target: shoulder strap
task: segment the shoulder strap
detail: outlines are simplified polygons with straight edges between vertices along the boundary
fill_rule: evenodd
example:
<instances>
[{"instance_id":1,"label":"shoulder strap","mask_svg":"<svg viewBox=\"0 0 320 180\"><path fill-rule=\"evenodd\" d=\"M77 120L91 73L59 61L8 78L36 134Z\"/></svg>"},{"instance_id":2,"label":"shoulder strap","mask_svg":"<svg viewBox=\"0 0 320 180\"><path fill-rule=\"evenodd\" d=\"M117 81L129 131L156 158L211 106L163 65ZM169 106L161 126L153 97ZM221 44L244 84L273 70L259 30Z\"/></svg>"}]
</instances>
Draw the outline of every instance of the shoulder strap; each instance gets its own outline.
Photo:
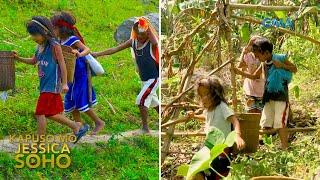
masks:
<instances>
[{"instance_id":1,"label":"shoulder strap","mask_svg":"<svg viewBox=\"0 0 320 180\"><path fill-rule=\"evenodd\" d=\"M53 58L56 62L57 64L58 62L58 56L56 51L56 49L57 51L56 46L61 46L59 44L55 43L53 44L55 45L50 45L50 47L52 51Z\"/></svg>"},{"instance_id":2,"label":"shoulder strap","mask_svg":"<svg viewBox=\"0 0 320 180\"><path fill-rule=\"evenodd\" d=\"M159 50L158 45L154 45L150 42L149 41L150 45L151 49L150 47L151 51L152 52L150 52L152 57L155 61L156 64L159 68Z\"/></svg>"}]
</instances>

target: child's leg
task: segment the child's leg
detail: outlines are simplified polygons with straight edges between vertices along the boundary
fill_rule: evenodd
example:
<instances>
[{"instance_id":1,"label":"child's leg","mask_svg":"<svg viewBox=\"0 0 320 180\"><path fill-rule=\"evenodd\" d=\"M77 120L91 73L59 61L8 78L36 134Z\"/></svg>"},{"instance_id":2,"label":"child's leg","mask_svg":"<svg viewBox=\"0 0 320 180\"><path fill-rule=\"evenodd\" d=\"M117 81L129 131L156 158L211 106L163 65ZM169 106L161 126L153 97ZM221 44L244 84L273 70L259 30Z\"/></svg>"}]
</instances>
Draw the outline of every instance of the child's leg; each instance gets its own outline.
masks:
<instances>
[{"instance_id":1,"label":"child's leg","mask_svg":"<svg viewBox=\"0 0 320 180\"><path fill-rule=\"evenodd\" d=\"M37 130L38 135L45 135L46 131L46 124L47 124L45 115L36 115L38 129Z\"/></svg>"},{"instance_id":2,"label":"child's leg","mask_svg":"<svg viewBox=\"0 0 320 180\"><path fill-rule=\"evenodd\" d=\"M143 131L148 133L150 132L149 129L147 120L148 118L148 108L144 106L139 106L140 114L141 114L142 124L142 129Z\"/></svg>"},{"instance_id":3,"label":"child's leg","mask_svg":"<svg viewBox=\"0 0 320 180\"><path fill-rule=\"evenodd\" d=\"M83 121L81 120L81 116L79 111L75 109L75 110L72 111L72 114L74 121L79 122L82 124L83 124Z\"/></svg>"},{"instance_id":4,"label":"child's leg","mask_svg":"<svg viewBox=\"0 0 320 180\"><path fill-rule=\"evenodd\" d=\"M280 101L275 101L275 117L274 128L280 129L279 130L279 135L281 143L283 149L286 149L288 146L288 132L286 127L287 125L287 121L289 113L289 104L288 102Z\"/></svg>"},{"instance_id":5,"label":"child's leg","mask_svg":"<svg viewBox=\"0 0 320 180\"><path fill-rule=\"evenodd\" d=\"M101 120L91 108L89 110L85 112L95 123L95 128L92 133L92 135L94 135L102 129L104 128L105 124L105 122Z\"/></svg>"},{"instance_id":6,"label":"child's leg","mask_svg":"<svg viewBox=\"0 0 320 180\"><path fill-rule=\"evenodd\" d=\"M282 149L287 149L288 147L288 132L287 128L282 128L280 129L279 130L279 135L281 143Z\"/></svg>"},{"instance_id":7,"label":"child's leg","mask_svg":"<svg viewBox=\"0 0 320 180\"><path fill-rule=\"evenodd\" d=\"M48 118L57 122L61 124L66 125L70 128L72 129L75 134L78 133L79 130L81 126L81 123L79 122L75 122L68 119L68 118L61 114L56 114L56 115L48 117Z\"/></svg>"},{"instance_id":8,"label":"child's leg","mask_svg":"<svg viewBox=\"0 0 320 180\"><path fill-rule=\"evenodd\" d=\"M262 130L268 130L272 129L275 115L274 114L274 101L270 101L266 103L265 104L261 114L260 125L260 126ZM262 139L262 135L259 135L259 144L262 145L264 144Z\"/></svg>"},{"instance_id":9,"label":"child's leg","mask_svg":"<svg viewBox=\"0 0 320 180\"><path fill-rule=\"evenodd\" d=\"M137 95L136 103L138 106L140 111L142 122L142 131L147 133L151 132L149 130L147 119L148 119L148 108L156 105L154 105L152 106L153 100L156 90L158 86L158 79L150 79L147 81L143 82L143 86L138 96Z\"/></svg>"}]
</instances>

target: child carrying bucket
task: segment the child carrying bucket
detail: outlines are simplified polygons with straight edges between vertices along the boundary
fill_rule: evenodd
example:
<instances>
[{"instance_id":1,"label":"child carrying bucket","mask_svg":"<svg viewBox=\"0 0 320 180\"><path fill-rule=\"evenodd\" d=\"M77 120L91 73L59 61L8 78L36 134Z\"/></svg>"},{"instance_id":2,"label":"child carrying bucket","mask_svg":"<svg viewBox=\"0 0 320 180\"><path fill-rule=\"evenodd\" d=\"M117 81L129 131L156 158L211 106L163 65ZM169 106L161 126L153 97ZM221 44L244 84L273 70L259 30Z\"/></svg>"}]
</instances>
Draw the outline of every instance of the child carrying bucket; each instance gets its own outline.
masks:
<instances>
[{"instance_id":1,"label":"child carrying bucket","mask_svg":"<svg viewBox=\"0 0 320 180\"><path fill-rule=\"evenodd\" d=\"M158 37L156 32L150 23L146 18L141 17L137 19L132 28L131 34L131 38L122 44L116 47L108 49L102 52L92 53L94 57L109 55L118 52L131 47L133 49L135 57L135 61L137 65L140 77L143 85L141 91L137 97L136 102L139 108L142 120L142 133L149 133L148 122L147 124L148 114L148 109L151 107L155 109L159 114L159 100L156 91L158 87L159 81L159 66Z\"/></svg>"},{"instance_id":2,"label":"child carrying bucket","mask_svg":"<svg viewBox=\"0 0 320 180\"><path fill-rule=\"evenodd\" d=\"M38 135L44 135L46 131L46 118L50 119L67 126L72 129L78 140L85 135L89 128L90 127L86 124L81 127L81 124L70 120L62 114L63 110L63 104L60 92L65 93L68 91L67 80L66 67L60 46L55 39L51 22L46 17L37 16L32 18L32 20L27 23L27 30L33 39L38 45L35 54L32 58L23 58L18 56L16 52L14 53L15 59L24 63L38 66L38 73L40 80L40 94L37 105L35 114L38 125Z\"/></svg>"},{"instance_id":3,"label":"child carrying bucket","mask_svg":"<svg viewBox=\"0 0 320 180\"><path fill-rule=\"evenodd\" d=\"M233 127L236 133L236 137L235 141L238 149L242 149L245 145L245 143L241 137L240 124L233 111L228 107L227 102L224 96L224 89L220 82L217 78L202 78L197 81L196 87L196 92L202 104L205 109L205 113L202 115L197 115L197 119L205 120L205 131L207 135L215 129L222 131L225 137L225 139L232 130L231 128ZM212 161L211 166L217 173L210 169L210 173L202 172L196 175L196 179L221 179L220 175L227 176L229 172L230 161L226 155L230 156L231 152L231 148L226 148L222 154ZM193 119L195 116L193 112L188 112L188 116ZM213 148L206 144L205 144L209 149Z\"/></svg>"},{"instance_id":4,"label":"child carrying bucket","mask_svg":"<svg viewBox=\"0 0 320 180\"><path fill-rule=\"evenodd\" d=\"M245 78L243 84L243 88L245 96L246 111L250 113L261 113L263 106L262 100L264 89L265 79L261 78L255 79L253 79ZM253 73L259 68L261 62L254 56L253 52L250 51L251 48L255 39L259 38L261 36L253 36L250 40L246 47L243 50L240 57L240 62L238 66L238 68L242 69L242 71L245 71L252 74Z\"/></svg>"},{"instance_id":5,"label":"child carrying bucket","mask_svg":"<svg viewBox=\"0 0 320 180\"><path fill-rule=\"evenodd\" d=\"M259 68L252 74L242 71L236 68L235 71L239 74L249 78L254 79L260 78L260 75L264 76L266 80L263 97L263 101L264 105L260 122L261 129L269 129L273 128L279 130L279 135L281 142L282 148L285 149L288 147L288 133L286 128L289 112L289 98L288 85L290 82L292 77L292 73L296 73L297 69L295 65L289 61L286 54L273 54L273 45L268 39L264 38L257 38L254 42L252 46L252 51L257 59L258 58L262 62L263 62Z\"/></svg>"},{"instance_id":6,"label":"child carrying bucket","mask_svg":"<svg viewBox=\"0 0 320 180\"><path fill-rule=\"evenodd\" d=\"M105 122L100 119L92 108L92 106L96 105L97 103L95 91L89 82L90 78L88 76L87 68L88 64L86 63L87 59L85 57L90 51L88 47L84 45L84 40L75 26L76 21L74 17L69 13L65 12L57 12L51 19L51 21L54 26L54 30L60 40L61 45L69 46L69 47L73 48L73 53L77 56L75 68L74 79L72 83L68 83L69 90L65 96L65 101L64 108L66 113L72 113L73 119L78 122L82 122L80 113L84 113L90 117L95 123L95 128L92 132L92 135L96 135L105 126Z\"/></svg>"}]
</instances>

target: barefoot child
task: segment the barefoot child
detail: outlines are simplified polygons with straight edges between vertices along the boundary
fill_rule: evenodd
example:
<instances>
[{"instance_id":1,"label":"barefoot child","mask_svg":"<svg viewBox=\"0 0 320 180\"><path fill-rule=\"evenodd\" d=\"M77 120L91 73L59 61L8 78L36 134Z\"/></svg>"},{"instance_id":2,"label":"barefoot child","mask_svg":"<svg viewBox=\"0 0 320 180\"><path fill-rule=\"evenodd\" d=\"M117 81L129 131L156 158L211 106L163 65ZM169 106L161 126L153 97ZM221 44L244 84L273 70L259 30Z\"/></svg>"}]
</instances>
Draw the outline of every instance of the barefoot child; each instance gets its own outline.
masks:
<instances>
[{"instance_id":1,"label":"barefoot child","mask_svg":"<svg viewBox=\"0 0 320 180\"><path fill-rule=\"evenodd\" d=\"M15 52L15 59L24 63L38 66L38 73L40 80L40 94L37 105L35 114L38 125L38 135L44 135L46 130L46 117L62 124L66 125L72 129L78 140L85 135L89 128L87 124L81 127L82 124L71 121L62 114L63 110L63 105L60 93L64 93L68 91L67 81L66 68L60 45L55 41L55 37L53 33L52 25L48 19L40 16L32 17L32 20L27 23L27 30L34 41L38 44L37 49L33 58L25 58L19 57Z\"/></svg>"},{"instance_id":2,"label":"barefoot child","mask_svg":"<svg viewBox=\"0 0 320 180\"><path fill-rule=\"evenodd\" d=\"M93 88L88 86L88 76L86 60L85 56L89 54L90 51L88 47L84 45L84 40L75 26L76 21L74 17L70 14L66 12L59 12L52 17L51 21L54 26L54 30L57 35L60 39L61 45L69 46L73 48L73 53L77 56L73 83L68 83L69 90L65 96L65 101L64 108L66 113L72 112L72 115L75 121L82 122L81 118L80 113L84 113L88 115L95 123L95 128L92 133L92 135L96 135L104 126L106 123L99 118L91 107L97 104L96 96ZM92 90L91 100L89 94L89 88L93 89Z\"/></svg>"},{"instance_id":3,"label":"barefoot child","mask_svg":"<svg viewBox=\"0 0 320 180\"><path fill-rule=\"evenodd\" d=\"M233 112L228 106L224 97L224 90L221 84L218 79L214 78L203 78L198 81L196 87L196 91L205 110L205 115L196 115L192 112L188 112L189 117L198 119L205 120L205 131L207 135L216 128L223 132L226 138L231 131L232 124L236 133L236 144L238 149L242 149L245 144L241 136L240 126L239 122ZM228 176L229 170L230 162L223 152L211 163L212 168L216 170L220 174L224 176ZM221 177L212 170L210 168L210 175L202 172L195 177L202 179L221 179ZM225 153L229 156L231 152L231 148L226 148Z\"/></svg>"},{"instance_id":4,"label":"barefoot child","mask_svg":"<svg viewBox=\"0 0 320 180\"><path fill-rule=\"evenodd\" d=\"M245 96L246 104L246 111L250 113L261 113L261 112L263 108L262 100L264 89L265 80L263 78L253 79L245 78L243 84L243 88ZM248 44L243 50L240 57L240 62L237 68L241 68L242 70L247 72L251 74L255 72L258 68L259 67L261 62L258 60L250 50L255 39L259 38L261 36L253 36L250 40Z\"/></svg>"},{"instance_id":5,"label":"barefoot child","mask_svg":"<svg viewBox=\"0 0 320 180\"><path fill-rule=\"evenodd\" d=\"M101 52L93 53L93 56L97 57L107 55L113 54L120 51L130 47L134 50L135 58L137 64L140 77L143 85L141 90L136 100L136 103L139 107L142 120L142 131L145 133L149 133L148 122L147 124L148 112L148 108L153 107L159 114L159 101L157 96L156 91L158 87L159 70L158 57L158 39L157 35L155 31L151 25L145 18L142 17L137 19L133 26L131 36L129 40L122 44L114 48L111 48Z\"/></svg>"},{"instance_id":6,"label":"barefoot child","mask_svg":"<svg viewBox=\"0 0 320 180\"><path fill-rule=\"evenodd\" d=\"M289 111L289 105L288 84L291 80L292 74L297 72L296 66L288 60L287 54L272 54L273 46L271 42L265 38L260 38L255 40L252 47L252 51L257 59L258 58L262 62L263 62L259 68L252 74L244 72L236 68L236 73L247 77L252 79L256 79L260 77L260 75L265 76L266 82L264 90L263 99L264 106L260 122L261 129L269 129L273 128L279 130L279 135L283 149L286 149L288 146L288 134L286 128Z\"/></svg>"}]
</instances>

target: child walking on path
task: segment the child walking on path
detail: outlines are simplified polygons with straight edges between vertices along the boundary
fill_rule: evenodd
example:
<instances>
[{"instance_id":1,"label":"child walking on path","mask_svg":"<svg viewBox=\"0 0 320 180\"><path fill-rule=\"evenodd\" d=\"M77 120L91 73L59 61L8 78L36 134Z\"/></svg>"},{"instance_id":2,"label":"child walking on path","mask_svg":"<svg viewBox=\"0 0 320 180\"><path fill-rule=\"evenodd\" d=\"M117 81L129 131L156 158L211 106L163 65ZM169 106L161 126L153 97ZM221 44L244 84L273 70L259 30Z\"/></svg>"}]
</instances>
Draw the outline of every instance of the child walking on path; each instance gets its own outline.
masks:
<instances>
[{"instance_id":1,"label":"child walking on path","mask_svg":"<svg viewBox=\"0 0 320 180\"><path fill-rule=\"evenodd\" d=\"M262 100L264 89L265 81L266 80L261 77L257 79L253 79L245 78L243 84L243 88L245 96L246 111L250 113L261 113L263 106ZM261 63L254 55L250 50L252 47L254 40L260 37L261 36L253 36L250 40L248 44L243 50L240 57L240 62L238 66L238 68L242 69L242 71L245 71L251 74L253 74L259 67Z\"/></svg>"},{"instance_id":2,"label":"child walking on path","mask_svg":"<svg viewBox=\"0 0 320 180\"><path fill-rule=\"evenodd\" d=\"M264 38L259 38L254 41L252 48L252 51L257 59L258 58L262 62L263 62L259 68L252 74L244 72L238 69L235 69L236 73L252 79L256 79L260 77L261 73L265 77L266 81L264 90L263 99L264 106L260 122L261 129L279 129L279 135L283 149L286 149L288 146L288 133L286 129L289 111L289 100L288 85L290 82L292 77L292 73L296 73L297 69L295 65L289 61L286 54L273 54L273 45L268 39Z\"/></svg>"},{"instance_id":3,"label":"child walking on path","mask_svg":"<svg viewBox=\"0 0 320 180\"><path fill-rule=\"evenodd\" d=\"M82 122L80 112L88 115L95 123L95 128L92 133L92 135L96 135L105 125L105 122L99 118L91 107L97 104L96 95L94 89L88 85L89 81L87 69L88 64L86 63L87 59L85 57L90 51L88 47L84 45L84 40L75 26L76 21L74 17L69 13L65 12L59 12L52 17L51 21L54 26L54 30L60 40L61 45L72 47L74 53L77 57L76 62L74 77L74 81L72 83L68 83L69 90L65 96L65 101L64 108L66 113L72 112L72 115L75 121ZM90 94L90 88L92 93Z\"/></svg>"},{"instance_id":4,"label":"child walking on path","mask_svg":"<svg viewBox=\"0 0 320 180\"><path fill-rule=\"evenodd\" d=\"M38 44L37 49L33 58L25 58L19 57L15 52L15 58L24 63L38 66L38 73L40 80L40 94L35 113L38 125L38 135L44 135L46 131L46 117L62 124L66 125L72 129L78 140L85 135L89 128L90 127L86 124L81 127L81 124L70 120L62 114L63 110L63 105L60 93L65 93L68 91L67 80L66 67L60 46L55 39L52 25L48 19L44 17L39 16L31 18L33 19L27 23L27 30L34 41Z\"/></svg>"},{"instance_id":5,"label":"child walking on path","mask_svg":"<svg viewBox=\"0 0 320 180\"><path fill-rule=\"evenodd\" d=\"M233 112L226 103L226 100L224 96L224 90L221 84L218 79L214 78L203 78L198 81L196 86L196 90L202 104L205 109L205 113L202 115L196 115L192 112L188 112L188 116L191 118L196 118L201 120L205 120L205 131L207 135L216 129L218 129L224 133L225 139L231 131L233 126L236 133L236 139L235 141L238 149L242 149L244 147L245 143L241 137L240 124ZM225 153L220 154L217 158L212 161L211 165L219 174L210 169L210 173L209 174L202 172L196 175L196 179L221 179L220 175L227 176L229 172L230 160L226 157L226 153L230 157L231 152L231 148L226 148L224 151Z\"/></svg>"},{"instance_id":6,"label":"child walking on path","mask_svg":"<svg viewBox=\"0 0 320 180\"><path fill-rule=\"evenodd\" d=\"M136 102L139 108L142 120L142 131L145 133L149 133L148 122L147 124L148 114L148 108L153 107L159 114L159 100L156 91L158 87L159 81L159 64L158 39L157 34L147 19L142 17L137 19L133 26L131 36L129 40L122 44L116 47L108 49L102 52L92 53L92 55L96 57L113 54L115 53L131 47L133 50L135 55L135 59L137 64L140 77L143 85L141 91L137 97Z\"/></svg>"}]
</instances>

